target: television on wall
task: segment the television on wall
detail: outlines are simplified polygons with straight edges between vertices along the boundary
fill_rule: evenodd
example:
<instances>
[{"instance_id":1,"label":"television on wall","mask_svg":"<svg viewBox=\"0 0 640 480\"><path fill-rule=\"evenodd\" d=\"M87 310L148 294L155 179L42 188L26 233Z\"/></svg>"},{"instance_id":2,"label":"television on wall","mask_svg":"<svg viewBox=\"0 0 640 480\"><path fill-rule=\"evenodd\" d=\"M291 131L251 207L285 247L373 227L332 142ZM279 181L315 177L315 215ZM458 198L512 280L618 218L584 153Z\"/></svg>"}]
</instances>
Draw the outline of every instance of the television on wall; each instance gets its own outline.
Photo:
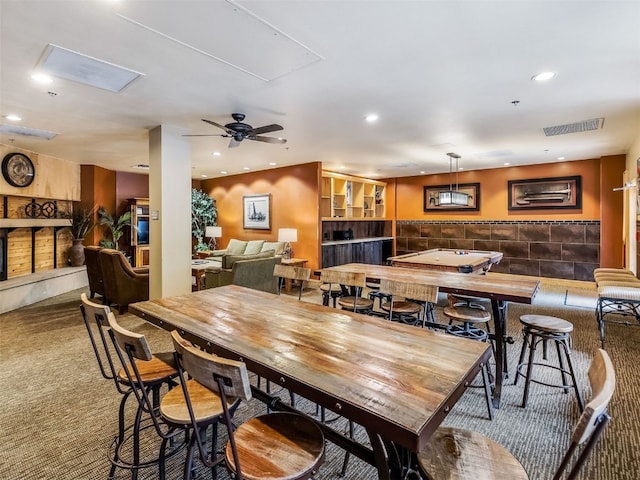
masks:
<instances>
[{"instance_id":1,"label":"television on wall","mask_svg":"<svg viewBox=\"0 0 640 480\"><path fill-rule=\"evenodd\" d=\"M137 226L137 244L142 245L149 244L149 219L138 219Z\"/></svg>"}]
</instances>

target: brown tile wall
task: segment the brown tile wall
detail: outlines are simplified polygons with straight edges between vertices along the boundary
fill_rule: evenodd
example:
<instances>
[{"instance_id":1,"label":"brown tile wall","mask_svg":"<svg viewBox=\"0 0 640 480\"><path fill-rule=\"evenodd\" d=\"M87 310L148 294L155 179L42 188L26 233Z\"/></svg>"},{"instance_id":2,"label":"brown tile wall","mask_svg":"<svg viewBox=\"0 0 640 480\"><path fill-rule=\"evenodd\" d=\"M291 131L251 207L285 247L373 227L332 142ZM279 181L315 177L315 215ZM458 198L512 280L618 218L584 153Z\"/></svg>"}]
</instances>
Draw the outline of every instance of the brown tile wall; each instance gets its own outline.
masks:
<instances>
[{"instance_id":1,"label":"brown tile wall","mask_svg":"<svg viewBox=\"0 0 640 480\"><path fill-rule=\"evenodd\" d=\"M571 221L563 222L525 221L499 222L495 223L482 221L397 221L396 247L397 255L435 248L445 248L487 250L503 252L504 257L500 264L494 265L491 271L544 277L593 281L593 270L599 266L600 221Z\"/></svg>"}]
</instances>

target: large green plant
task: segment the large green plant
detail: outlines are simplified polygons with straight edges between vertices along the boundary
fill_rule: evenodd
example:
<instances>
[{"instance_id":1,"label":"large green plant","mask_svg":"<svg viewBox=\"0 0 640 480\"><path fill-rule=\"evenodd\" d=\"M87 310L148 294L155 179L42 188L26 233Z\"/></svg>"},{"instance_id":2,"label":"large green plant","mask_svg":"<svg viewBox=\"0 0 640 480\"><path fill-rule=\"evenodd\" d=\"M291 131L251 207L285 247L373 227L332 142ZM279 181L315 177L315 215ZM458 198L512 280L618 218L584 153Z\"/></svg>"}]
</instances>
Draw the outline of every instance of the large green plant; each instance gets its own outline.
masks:
<instances>
[{"instance_id":1,"label":"large green plant","mask_svg":"<svg viewBox=\"0 0 640 480\"><path fill-rule=\"evenodd\" d=\"M215 200L202 191L194 188L192 191L191 212L192 216L192 234L196 239L195 251L201 251L208 250L208 245L203 242L206 226L213 226L217 225L217 210Z\"/></svg>"},{"instance_id":2,"label":"large green plant","mask_svg":"<svg viewBox=\"0 0 640 480\"><path fill-rule=\"evenodd\" d=\"M101 206L98 209L98 224L101 225L106 226L111 239L107 238L102 239L99 243L101 247L119 249L119 241L124 233L124 227L131 227L131 213L128 211L119 216L112 215L107 211L105 207Z\"/></svg>"}]
</instances>

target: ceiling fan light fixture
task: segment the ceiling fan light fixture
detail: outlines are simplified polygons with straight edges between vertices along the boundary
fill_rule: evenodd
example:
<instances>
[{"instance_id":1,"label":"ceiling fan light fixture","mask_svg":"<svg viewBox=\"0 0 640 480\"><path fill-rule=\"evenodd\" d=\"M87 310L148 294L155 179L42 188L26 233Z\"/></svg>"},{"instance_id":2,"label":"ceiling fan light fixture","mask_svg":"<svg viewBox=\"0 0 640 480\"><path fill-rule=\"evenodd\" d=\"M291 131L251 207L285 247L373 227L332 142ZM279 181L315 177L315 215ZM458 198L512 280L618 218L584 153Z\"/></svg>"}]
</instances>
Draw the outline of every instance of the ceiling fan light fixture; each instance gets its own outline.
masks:
<instances>
[{"instance_id":1,"label":"ceiling fan light fixture","mask_svg":"<svg viewBox=\"0 0 640 480\"><path fill-rule=\"evenodd\" d=\"M461 156L451 152L447 154L449 161L450 189L446 191L439 192L438 199L438 204L441 206L465 206L469 205L469 194L459 191L457 172L460 170L458 163ZM454 158L456 163L456 175L455 190L453 187L453 162Z\"/></svg>"}]
</instances>

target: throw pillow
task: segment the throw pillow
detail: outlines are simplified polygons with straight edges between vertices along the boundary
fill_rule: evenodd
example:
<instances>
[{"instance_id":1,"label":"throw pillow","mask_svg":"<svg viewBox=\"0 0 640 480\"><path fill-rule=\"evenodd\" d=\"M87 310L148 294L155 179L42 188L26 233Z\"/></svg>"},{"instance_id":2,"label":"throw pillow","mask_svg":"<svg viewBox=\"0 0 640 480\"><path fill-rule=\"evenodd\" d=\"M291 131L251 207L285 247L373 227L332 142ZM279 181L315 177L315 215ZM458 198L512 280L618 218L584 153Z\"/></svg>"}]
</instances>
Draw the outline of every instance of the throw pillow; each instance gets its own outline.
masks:
<instances>
[{"instance_id":1,"label":"throw pillow","mask_svg":"<svg viewBox=\"0 0 640 480\"><path fill-rule=\"evenodd\" d=\"M261 252L262 250L263 244L265 243L264 240L252 240L247 243L246 248L244 251L244 254L256 254Z\"/></svg>"},{"instance_id":2,"label":"throw pillow","mask_svg":"<svg viewBox=\"0 0 640 480\"><path fill-rule=\"evenodd\" d=\"M282 255L285 244L285 242L275 241L277 242L264 242L264 243L262 247L262 251L275 250L275 255Z\"/></svg>"},{"instance_id":3,"label":"throw pillow","mask_svg":"<svg viewBox=\"0 0 640 480\"><path fill-rule=\"evenodd\" d=\"M246 241L242 241L235 239L231 239L228 244L226 253L229 254L235 254L235 255L244 253L248 242Z\"/></svg>"}]
</instances>

